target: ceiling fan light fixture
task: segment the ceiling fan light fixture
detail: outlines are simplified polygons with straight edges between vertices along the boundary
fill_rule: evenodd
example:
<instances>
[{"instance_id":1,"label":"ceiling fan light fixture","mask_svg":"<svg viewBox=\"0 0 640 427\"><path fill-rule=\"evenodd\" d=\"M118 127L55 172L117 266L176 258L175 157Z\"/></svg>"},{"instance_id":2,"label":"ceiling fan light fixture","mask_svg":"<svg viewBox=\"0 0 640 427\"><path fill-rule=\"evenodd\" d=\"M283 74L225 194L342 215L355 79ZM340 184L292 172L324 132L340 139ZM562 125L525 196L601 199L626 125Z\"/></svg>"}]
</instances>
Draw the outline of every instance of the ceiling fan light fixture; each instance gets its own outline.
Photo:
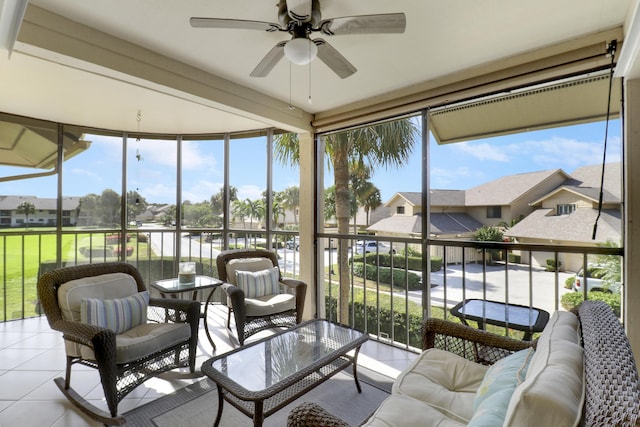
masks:
<instances>
[{"instance_id":1,"label":"ceiling fan light fixture","mask_svg":"<svg viewBox=\"0 0 640 427\"><path fill-rule=\"evenodd\" d=\"M294 38L286 43L284 50L285 55L292 63L299 65L304 65L309 64L312 60L316 58L318 49L314 42L307 38Z\"/></svg>"}]
</instances>

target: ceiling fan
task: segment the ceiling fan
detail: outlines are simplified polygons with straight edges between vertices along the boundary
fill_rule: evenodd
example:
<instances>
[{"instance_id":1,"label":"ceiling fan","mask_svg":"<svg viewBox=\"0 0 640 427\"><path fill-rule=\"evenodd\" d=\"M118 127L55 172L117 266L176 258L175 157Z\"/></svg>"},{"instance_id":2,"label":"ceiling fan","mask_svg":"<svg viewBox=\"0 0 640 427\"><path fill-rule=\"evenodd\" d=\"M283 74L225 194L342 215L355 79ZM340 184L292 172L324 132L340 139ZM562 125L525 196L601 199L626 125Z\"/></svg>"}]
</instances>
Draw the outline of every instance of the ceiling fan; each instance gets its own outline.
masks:
<instances>
[{"instance_id":1,"label":"ceiling fan","mask_svg":"<svg viewBox=\"0 0 640 427\"><path fill-rule=\"evenodd\" d=\"M342 55L322 38L310 39L311 32L319 32L328 36L340 35L367 34L403 33L406 26L406 18L404 13L394 13L341 17L322 20L319 0L278 0L278 23L233 19L198 17L190 17L190 25L195 28L217 28L259 30L269 32L284 31L291 35L291 39L277 43L266 55L249 75L253 77L265 77L284 56L294 63L301 65L307 64L317 57L343 79L355 73L357 69Z\"/></svg>"}]
</instances>

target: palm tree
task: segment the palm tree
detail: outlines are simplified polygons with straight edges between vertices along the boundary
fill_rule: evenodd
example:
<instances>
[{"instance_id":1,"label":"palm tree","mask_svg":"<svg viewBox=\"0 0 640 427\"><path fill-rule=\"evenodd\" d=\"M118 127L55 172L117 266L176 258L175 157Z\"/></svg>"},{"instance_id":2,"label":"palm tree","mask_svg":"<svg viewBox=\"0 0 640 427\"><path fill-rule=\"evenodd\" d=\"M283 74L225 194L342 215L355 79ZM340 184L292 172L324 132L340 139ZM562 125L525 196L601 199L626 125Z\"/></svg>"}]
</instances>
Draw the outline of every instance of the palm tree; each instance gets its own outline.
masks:
<instances>
[{"instance_id":1,"label":"palm tree","mask_svg":"<svg viewBox=\"0 0 640 427\"><path fill-rule=\"evenodd\" d=\"M284 193L280 192L275 192L272 202L272 212L274 224L273 226L277 228L280 217L282 217L284 223L285 213L285 205L286 203L284 199Z\"/></svg>"},{"instance_id":2,"label":"palm tree","mask_svg":"<svg viewBox=\"0 0 640 427\"><path fill-rule=\"evenodd\" d=\"M284 204L284 208L292 211L294 216L294 223L296 224L298 223L297 214L297 209L299 206L299 186L290 186L285 189L283 193L284 193L284 198L283 200Z\"/></svg>"},{"instance_id":3,"label":"palm tree","mask_svg":"<svg viewBox=\"0 0 640 427\"><path fill-rule=\"evenodd\" d=\"M369 211L378 207L382 204L380 190L370 181L371 173L370 167L356 163L351 166L351 170L350 177L353 190L358 205L364 208L366 215L365 227L369 225ZM357 211L354 214L354 233L357 233L357 225L355 220Z\"/></svg>"},{"instance_id":4,"label":"palm tree","mask_svg":"<svg viewBox=\"0 0 640 427\"><path fill-rule=\"evenodd\" d=\"M241 219L243 224L243 228L246 228L246 218L248 215L248 207L246 201L236 199L232 203L232 216L233 220Z\"/></svg>"},{"instance_id":5,"label":"palm tree","mask_svg":"<svg viewBox=\"0 0 640 427\"><path fill-rule=\"evenodd\" d=\"M367 180L361 189L361 193L357 195L359 205L363 207L365 211L366 215L366 225L369 226L369 217L370 211L375 209L382 205L381 195L380 191L374 184Z\"/></svg>"},{"instance_id":6,"label":"palm tree","mask_svg":"<svg viewBox=\"0 0 640 427\"><path fill-rule=\"evenodd\" d=\"M352 193L349 188L349 167L351 163L374 170L380 167L398 167L408 160L418 135L417 127L412 119L408 118L395 121L382 123L324 136L325 152L333 169L334 175L336 216L339 234L348 234ZM349 310L350 281L348 259L348 240L340 239L338 249L339 284L340 283L338 319L342 324L349 324L348 314ZM287 133L276 136L275 155L278 160L285 164L299 163L299 141L296 134Z\"/></svg>"},{"instance_id":7,"label":"palm tree","mask_svg":"<svg viewBox=\"0 0 640 427\"><path fill-rule=\"evenodd\" d=\"M224 190L222 187L217 194L212 195L209 202L212 214L216 219L216 226L220 226L220 218L222 217L224 210ZM229 186L229 200L231 204L237 200L237 188L233 186Z\"/></svg>"},{"instance_id":8,"label":"palm tree","mask_svg":"<svg viewBox=\"0 0 640 427\"><path fill-rule=\"evenodd\" d=\"M21 213L25 215L26 219L25 221L25 225L28 229L29 221L29 215L35 213L35 206L32 202L25 201L17 205L17 213Z\"/></svg>"}]
</instances>

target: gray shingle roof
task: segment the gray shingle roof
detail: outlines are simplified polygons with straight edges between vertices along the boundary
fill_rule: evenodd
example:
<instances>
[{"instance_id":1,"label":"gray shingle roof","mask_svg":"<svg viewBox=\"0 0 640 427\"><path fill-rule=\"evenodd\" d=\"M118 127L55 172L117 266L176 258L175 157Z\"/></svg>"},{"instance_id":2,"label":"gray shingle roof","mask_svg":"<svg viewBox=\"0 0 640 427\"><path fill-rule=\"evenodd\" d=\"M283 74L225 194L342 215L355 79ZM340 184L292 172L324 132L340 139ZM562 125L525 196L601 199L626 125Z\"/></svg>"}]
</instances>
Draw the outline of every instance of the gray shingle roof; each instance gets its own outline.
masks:
<instances>
[{"instance_id":1,"label":"gray shingle roof","mask_svg":"<svg viewBox=\"0 0 640 427\"><path fill-rule=\"evenodd\" d=\"M538 239L549 239L551 235L554 240L573 242L587 242L592 241L593 226L597 215L597 209L577 209L569 215L553 215L553 209L538 209L529 215L505 232L505 236ZM596 242L603 242L609 240L620 241L621 215L619 210L603 210L598 225L596 237Z\"/></svg>"},{"instance_id":2,"label":"gray shingle roof","mask_svg":"<svg viewBox=\"0 0 640 427\"><path fill-rule=\"evenodd\" d=\"M523 195L537 186L546 180L557 174L562 174L566 180L570 178L565 172L560 169L526 173L505 176L481 185L466 190L466 206L475 206L510 205Z\"/></svg>"},{"instance_id":3,"label":"gray shingle roof","mask_svg":"<svg viewBox=\"0 0 640 427\"><path fill-rule=\"evenodd\" d=\"M18 196L11 195L7 196L0 196L0 210L15 210L20 203L29 202L34 205L36 210L57 210L57 199L53 198L40 198L33 196ZM63 210L72 210L78 208L80 201L80 197L63 197L62 204L63 206Z\"/></svg>"},{"instance_id":4,"label":"gray shingle roof","mask_svg":"<svg viewBox=\"0 0 640 427\"><path fill-rule=\"evenodd\" d=\"M481 223L465 213L432 213L430 217L431 224L430 231L433 234L460 234L474 232L483 225ZM396 215L383 219L379 221L367 228L368 231L410 234L420 234L422 230L422 225L421 223L422 217L421 213L414 216Z\"/></svg>"},{"instance_id":5,"label":"gray shingle roof","mask_svg":"<svg viewBox=\"0 0 640 427\"><path fill-rule=\"evenodd\" d=\"M429 194L430 204L432 206L465 206L465 190L452 190L432 189ZM415 206L422 206L421 192L398 192L397 194L406 199L410 203Z\"/></svg>"},{"instance_id":6,"label":"gray shingle roof","mask_svg":"<svg viewBox=\"0 0 640 427\"><path fill-rule=\"evenodd\" d=\"M573 185L577 185L581 187L589 187L599 189L602 177L602 165L591 165L587 166L581 167L571 173L571 178L573 178ZM621 162L605 163L604 184L604 189L605 189L618 200L621 200L621 190L622 186L621 179Z\"/></svg>"}]
</instances>

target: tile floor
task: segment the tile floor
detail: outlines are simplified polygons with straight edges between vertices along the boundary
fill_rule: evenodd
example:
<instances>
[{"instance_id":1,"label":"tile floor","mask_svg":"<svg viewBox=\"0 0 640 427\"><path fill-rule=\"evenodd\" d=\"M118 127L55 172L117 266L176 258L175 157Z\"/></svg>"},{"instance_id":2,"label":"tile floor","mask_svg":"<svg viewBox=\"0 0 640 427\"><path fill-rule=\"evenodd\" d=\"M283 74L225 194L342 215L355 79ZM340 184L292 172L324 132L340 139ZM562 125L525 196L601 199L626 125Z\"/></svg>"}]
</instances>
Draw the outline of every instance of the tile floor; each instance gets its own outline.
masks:
<instances>
[{"instance_id":1,"label":"tile floor","mask_svg":"<svg viewBox=\"0 0 640 427\"><path fill-rule=\"evenodd\" d=\"M81 414L61 393L52 380L57 377L63 377L66 362L61 334L50 329L46 317L0 323L0 427L31 427L58 426L63 427L98 426L102 425ZM359 364L394 378L415 358L416 354L373 341L363 344L358 360ZM149 380L129 394L119 405L119 412L124 412L183 387L196 380L154 378ZM77 365L72 369L72 383L75 389L94 404L106 410L97 373L92 369ZM216 355L234 348L225 325L226 309L216 308L209 311L209 327L218 348ZM197 365L212 356L212 350L201 325ZM258 339L269 331L255 336L250 340Z\"/></svg>"}]
</instances>

